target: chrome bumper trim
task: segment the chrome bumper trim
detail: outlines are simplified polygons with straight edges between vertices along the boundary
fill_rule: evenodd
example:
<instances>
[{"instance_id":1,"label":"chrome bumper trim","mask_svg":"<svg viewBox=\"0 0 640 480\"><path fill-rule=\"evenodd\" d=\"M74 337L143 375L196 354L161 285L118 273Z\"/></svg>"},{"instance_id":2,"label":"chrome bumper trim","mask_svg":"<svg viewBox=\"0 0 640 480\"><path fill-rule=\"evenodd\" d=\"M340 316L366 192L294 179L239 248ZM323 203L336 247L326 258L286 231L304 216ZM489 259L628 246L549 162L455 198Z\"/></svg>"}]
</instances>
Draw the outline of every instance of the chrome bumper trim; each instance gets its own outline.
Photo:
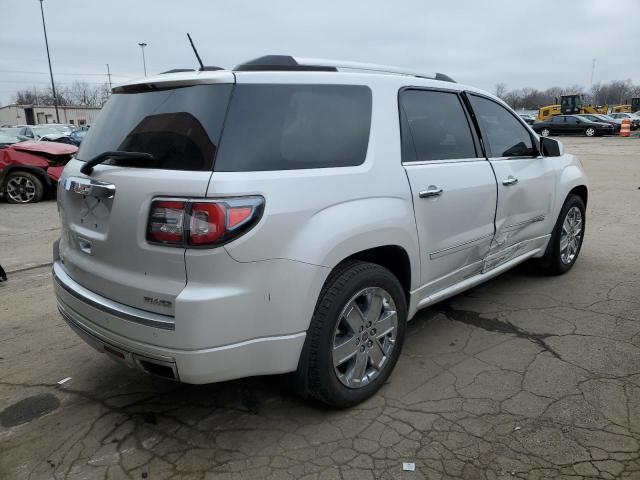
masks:
<instances>
[{"instance_id":1,"label":"chrome bumper trim","mask_svg":"<svg viewBox=\"0 0 640 480\"><path fill-rule=\"evenodd\" d=\"M67 274L60 261L56 261L53 265L53 278L55 284L77 299L97 309L125 320L130 321L152 327L170 330L175 330L175 317L150 312L121 304L101 296L87 289L76 282Z\"/></svg>"}]
</instances>

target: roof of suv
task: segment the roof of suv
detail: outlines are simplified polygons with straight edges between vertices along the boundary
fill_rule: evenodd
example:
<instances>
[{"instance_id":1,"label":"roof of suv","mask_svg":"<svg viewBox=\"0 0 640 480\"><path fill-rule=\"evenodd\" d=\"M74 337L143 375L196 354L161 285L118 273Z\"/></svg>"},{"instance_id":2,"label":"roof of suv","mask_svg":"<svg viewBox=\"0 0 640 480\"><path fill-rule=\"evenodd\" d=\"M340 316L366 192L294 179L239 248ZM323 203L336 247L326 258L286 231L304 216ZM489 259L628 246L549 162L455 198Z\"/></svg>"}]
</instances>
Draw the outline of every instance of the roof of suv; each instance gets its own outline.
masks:
<instances>
[{"instance_id":1,"label":"roof of suv","mask_svg":"<svg viewBox=\"0 0 640 480\"><path fill-rule=\"evenodd\" d=\"M201 70L175 69L153 76L130 81L112 88L114 93L125 93L129 91L150 90L190 85L220 83L233 83L235 79L234 72L346 72L375 75L379 74L426 79L451 84L456 82L447 75L440 73L426 73L400 67L335 60L302 58L280 55L267 55L238 65L232 70L225 70L218 67L205 67Z\"/></svg>"}]
</instances>

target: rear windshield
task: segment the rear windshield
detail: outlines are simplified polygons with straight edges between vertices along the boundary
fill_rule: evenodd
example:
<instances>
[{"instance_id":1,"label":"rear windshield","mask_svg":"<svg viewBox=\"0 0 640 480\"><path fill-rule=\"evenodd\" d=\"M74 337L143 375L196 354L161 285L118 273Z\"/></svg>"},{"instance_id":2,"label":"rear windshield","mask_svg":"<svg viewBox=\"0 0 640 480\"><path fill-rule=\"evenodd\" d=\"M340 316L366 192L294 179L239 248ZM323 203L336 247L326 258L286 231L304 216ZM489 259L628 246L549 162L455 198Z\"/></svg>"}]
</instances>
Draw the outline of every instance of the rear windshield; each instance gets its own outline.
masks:
<instances>
[{"instance_id":1,"label":"rear windshield","mask_svg":"<svg viewBox=\"0 0 640 480\"><path fill-rule=\"evenodd\" d=\"M347 85L285 85L251 84L236 86L232 97L228 115L214 169L218 171L256 171L302 169L353 166L362 164L366 157L371 120L371 91L367 86Z\"/></svg>"},{"instance_id":2,"label":"rear windshield","mask_svg":"<svg viewBox=\"0 0 640 480\"><path fill-rule=\"evenodd\" d=\"M124 93L112 95L83 141L77 155L78 160L87 161L104 152L118 150L151 153L155 160L110 160L103 163L173 170L210 171L219 142L232 85L228 84L211 85L201 85L138 93Z\"/></svg>"}]
</instances>

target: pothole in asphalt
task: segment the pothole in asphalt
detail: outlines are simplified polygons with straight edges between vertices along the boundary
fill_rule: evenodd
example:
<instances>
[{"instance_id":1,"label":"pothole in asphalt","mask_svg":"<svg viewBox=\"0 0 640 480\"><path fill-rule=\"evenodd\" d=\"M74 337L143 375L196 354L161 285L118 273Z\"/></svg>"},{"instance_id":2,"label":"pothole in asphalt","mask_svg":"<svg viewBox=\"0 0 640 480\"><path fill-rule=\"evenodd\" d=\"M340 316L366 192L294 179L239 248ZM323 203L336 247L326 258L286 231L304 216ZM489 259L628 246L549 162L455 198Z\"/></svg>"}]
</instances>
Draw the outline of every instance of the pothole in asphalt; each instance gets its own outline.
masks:
<instances>
[{"instance_id":1,"label":"pothole in asphalt","mask_svg":"<svg viewBox=\"0 0 640 480\"><path fill-rule=\"evenodd\" d=\"M60 404L60 400L52 394L47 393L31 396L23 399L0 412L0 424L4 427L11 427L29 422L35 419L43 416L59 408Z\"/></svg>"}]
</instances>

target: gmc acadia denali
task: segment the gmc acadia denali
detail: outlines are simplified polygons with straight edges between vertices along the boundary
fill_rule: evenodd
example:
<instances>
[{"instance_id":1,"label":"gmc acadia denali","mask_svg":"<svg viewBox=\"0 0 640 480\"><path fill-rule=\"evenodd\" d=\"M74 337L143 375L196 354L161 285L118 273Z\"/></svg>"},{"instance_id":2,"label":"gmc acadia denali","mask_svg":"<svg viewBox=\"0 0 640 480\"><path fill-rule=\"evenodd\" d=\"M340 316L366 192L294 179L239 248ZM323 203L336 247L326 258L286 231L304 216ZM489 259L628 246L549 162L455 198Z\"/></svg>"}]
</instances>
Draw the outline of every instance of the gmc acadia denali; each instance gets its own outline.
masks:
<instances>
[{"instance_id":1,"label":"gmc acadia denali","mask_svg":"<svg viewBox=\"0 0 640 480\"><path fill-rule=\"evenodd\" d=\"M565 273L576 261L584 236L587 181L580 162L552 138L540 138L504 102L478 89L461 85L442 74L429 75L375 65L269 56L239 65L233 70L174 71L118 86L59 181L58 200L63 233L54 246L54 283L59 311L74 331L98 350L127 365L158 376L189 383L217 382L247 376L293 372L300 391L334 406L350 406L371 397L388 378L400 355L407 321L425 307L485 281L526 260L535 258L551 274Z\"/></svg>"}]
</instances>

